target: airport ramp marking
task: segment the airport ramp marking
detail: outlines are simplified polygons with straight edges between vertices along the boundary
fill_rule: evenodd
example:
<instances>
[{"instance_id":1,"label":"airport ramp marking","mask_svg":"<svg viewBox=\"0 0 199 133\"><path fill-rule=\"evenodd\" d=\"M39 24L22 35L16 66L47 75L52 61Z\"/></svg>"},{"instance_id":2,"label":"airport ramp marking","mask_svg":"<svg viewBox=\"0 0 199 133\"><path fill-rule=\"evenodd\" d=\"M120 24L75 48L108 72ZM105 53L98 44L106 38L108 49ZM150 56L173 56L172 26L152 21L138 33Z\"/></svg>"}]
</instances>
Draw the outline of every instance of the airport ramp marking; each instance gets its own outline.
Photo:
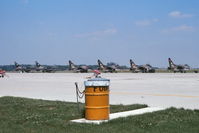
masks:
<instances>
[{"instance_id":1,"label":"airport ramp marking","mask_svg":"<svg viewBox=\"0 0 199 133\"><path fill-rule=\"evenodd\" d=\"M143 95L156 96L165 96L178 97L191 98L199 98L199 96L184 95L174 94L159 94L145 93L140 93L126 92L111 92L111 94L116 94L129 95Z\"/></svg>"}]
</instances>

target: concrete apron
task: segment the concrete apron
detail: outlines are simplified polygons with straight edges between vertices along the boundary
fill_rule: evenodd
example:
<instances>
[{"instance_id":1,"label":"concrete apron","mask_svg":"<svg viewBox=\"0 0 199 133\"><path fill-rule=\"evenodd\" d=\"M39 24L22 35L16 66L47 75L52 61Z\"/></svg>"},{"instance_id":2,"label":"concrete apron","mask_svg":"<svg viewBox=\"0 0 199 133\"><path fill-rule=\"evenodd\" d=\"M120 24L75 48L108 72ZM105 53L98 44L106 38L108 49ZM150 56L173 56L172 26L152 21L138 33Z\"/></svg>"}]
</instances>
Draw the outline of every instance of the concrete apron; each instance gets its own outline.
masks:
<instances>
[{"instance_id":1,"label":"concrete apron","mask_svg":"<svg viewBox=\"0 0 199 133\"><path fill-rule=\"evenodd\" d=\"M135 110L128 111L115 113L110 114L109 119L109 120L87 120L84 118L79 119L71 120L71 122L80 123L85 123L96 124L100 124L104 122L108 122L110 120L117 119L117 118L126 117L130 116L143 114L145 113L149 113L157 111L160 111L165 109L167 108L155 107L148 107L144 108Z\"/></svg>"}]
</instances>

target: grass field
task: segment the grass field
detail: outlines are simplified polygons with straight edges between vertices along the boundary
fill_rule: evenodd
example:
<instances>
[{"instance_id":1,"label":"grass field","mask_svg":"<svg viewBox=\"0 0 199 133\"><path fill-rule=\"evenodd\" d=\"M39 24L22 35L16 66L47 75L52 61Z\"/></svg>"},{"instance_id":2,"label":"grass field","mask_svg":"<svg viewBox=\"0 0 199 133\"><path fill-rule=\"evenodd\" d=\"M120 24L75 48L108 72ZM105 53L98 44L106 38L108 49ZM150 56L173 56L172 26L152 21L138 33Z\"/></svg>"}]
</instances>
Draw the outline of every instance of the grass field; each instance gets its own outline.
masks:
<instances>
[{"instance_id":1,"label":"grass field","mask_svg":"<svg viewBox=\"0 0 199 133\"><path fill-rule=\"evenodd\" d=\"M170 108L166 110L152 113L148 113L143 115L134 116L112 120L107 123L102 123L101 125L87 124L81 124L73 123L69 122L69 120L78 118L82 118L83 113L79 114L75 103L71 103L56 101L50 101L27 99L23 98L9 97L0 97L0 132L5 133L27 133L40 133L38 132L47 133L109 133L161 133L199 133L199 110L186 110L182 109ZM126 106L120 105L111 106L111 112L117 112L136 109L146 107L146 105L130 105Z\"/></svg>"}]
</instances>

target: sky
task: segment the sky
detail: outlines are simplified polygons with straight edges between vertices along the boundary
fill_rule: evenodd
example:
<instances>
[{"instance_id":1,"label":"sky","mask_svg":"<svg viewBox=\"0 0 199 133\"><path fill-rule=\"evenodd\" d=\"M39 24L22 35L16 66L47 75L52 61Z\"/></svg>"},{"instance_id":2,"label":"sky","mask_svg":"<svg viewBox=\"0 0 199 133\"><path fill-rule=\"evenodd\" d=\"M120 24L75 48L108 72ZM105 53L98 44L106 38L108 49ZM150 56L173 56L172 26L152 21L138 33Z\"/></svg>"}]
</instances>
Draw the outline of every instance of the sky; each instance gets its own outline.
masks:
<instances>
[{"instance_id":1,"label":"sky","mask_svg":"<svg viewBox=\"0 0 199 133\"><path fill-rule=\"evenodd\" d=\"M56 65L64 65L68 64L68 60L72 60L76 64L88 64L92 65L97 64L97 59L101 59L104 64L108 62L115 62L121 65L125 65L129 66L129 59L131 59L137 64L144 64L149 63L153 66L166 68L168 65L168 57L172 58L176 64L188 64L192 67L199 67L199 0L134 0L0 0L0 46L1 52L0 61L0 65L11 64L15 61L21 64L33 64L37 60L41 64Z\"/></svg>"}]
</instances>

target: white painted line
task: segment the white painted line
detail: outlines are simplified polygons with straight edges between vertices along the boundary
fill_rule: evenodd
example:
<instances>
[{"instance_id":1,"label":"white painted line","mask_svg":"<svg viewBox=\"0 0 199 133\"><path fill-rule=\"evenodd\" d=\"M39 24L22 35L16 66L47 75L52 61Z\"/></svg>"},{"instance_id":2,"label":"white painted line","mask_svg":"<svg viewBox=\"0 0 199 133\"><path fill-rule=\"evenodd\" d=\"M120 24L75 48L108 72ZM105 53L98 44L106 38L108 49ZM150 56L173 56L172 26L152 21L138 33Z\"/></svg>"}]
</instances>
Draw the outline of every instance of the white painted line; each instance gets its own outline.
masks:
<instances>
[{"instance_id":1,"label":"white painted line","mask_svg":"<svg viewBox=\"0 0 199 133\"><path fill-rule=\"evenodd\" d=\"M134 115L144 114L145 113L149 113L157 111L163 110L166 108L156 107L149 107L145 108L134 110L122 112L114 113L110 114L109 118L110 116L109 120L89 120L83 119L85 118L79 119L71 120L71 122L82 123L86 123L99 124L103 122L108 122L110 120L122 117L126 117Z\"/></svg>"}]
</instances>

